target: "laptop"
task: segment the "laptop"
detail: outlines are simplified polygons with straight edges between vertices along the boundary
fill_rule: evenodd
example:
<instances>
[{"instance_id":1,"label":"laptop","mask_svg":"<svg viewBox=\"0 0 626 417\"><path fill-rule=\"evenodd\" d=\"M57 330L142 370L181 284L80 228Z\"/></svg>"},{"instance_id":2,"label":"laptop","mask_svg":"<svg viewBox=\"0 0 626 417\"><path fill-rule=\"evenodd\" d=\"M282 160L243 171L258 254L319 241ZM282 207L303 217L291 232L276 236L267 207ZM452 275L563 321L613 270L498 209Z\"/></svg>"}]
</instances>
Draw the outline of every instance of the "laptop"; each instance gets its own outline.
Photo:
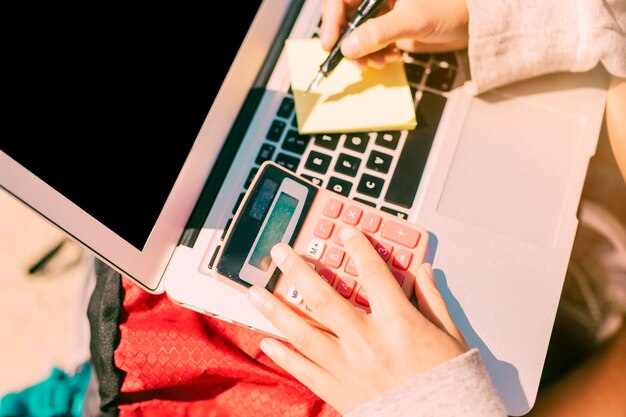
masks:
<instances>
[{"instance_id":1,"label":"laptop","mask_svg":"<svg viewBox=\"0 0 626 417\"><path fill-rule=\"evenodd\" d=\"M418 125L414 131L299 136L283 46L286 39L318 37L322 0L249 0L244 7L235 2L221 4L219 19L226 23L228 34L214 27L216 16L200 11L156 10L152 16L104 10L97 21L89 19L48 22L45 10L26 14L22 28L42 35L6 48L4 95L6 129L0 142L0 185L91 250L104 261L151 293L165 293L179 305L279 337L280 333L245 300L245 295L212 277L212 265L232 216L261 162L270 159L328 189L413 221L430 231L428 259L434 264L436 279L454 319L470 345L479 348L510 415L526 414L534 402L577 225L576 213L589 160L594 153L603 115L607 76L600 68L584 74L557 74L534 79L474 97L464 84L469 70L464 54L404 54L405 68L414 95Z\"/></svg>"}]
</instances>

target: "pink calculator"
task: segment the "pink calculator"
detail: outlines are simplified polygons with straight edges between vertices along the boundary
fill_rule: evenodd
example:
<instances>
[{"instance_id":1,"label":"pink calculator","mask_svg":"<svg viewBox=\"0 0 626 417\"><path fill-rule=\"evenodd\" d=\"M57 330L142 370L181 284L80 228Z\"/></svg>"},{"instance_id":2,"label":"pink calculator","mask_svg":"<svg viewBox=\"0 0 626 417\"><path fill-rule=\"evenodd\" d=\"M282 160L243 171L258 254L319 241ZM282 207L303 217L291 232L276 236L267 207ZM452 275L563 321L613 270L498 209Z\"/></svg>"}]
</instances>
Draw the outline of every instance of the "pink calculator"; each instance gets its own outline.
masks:
<instances>
[{"instance_id":1,"label":"pink calculator","mask_svg":"<svg viewBox=\"0 0 626 417\"><path fill-rule=\"evenodd\" d=\"M428 242L428 233L422 228L405 220L321 188L272 162L267 162L262 165L240 205L228 231L221 250L215 262L215 269L221 279L243 290L253 285L263 286L314 323L320 325L297 290L273 263L270 254L271 247L280 242L287 243L303 256L320 277L357 308L369 312L368 296L360 283L353 263L346 252L338 235L339 230L346 225L357 227L367 236L379 255L388 265L397 282L409 298L412 294L417 270L423 262Z\"/></svg>"}]
</instances>

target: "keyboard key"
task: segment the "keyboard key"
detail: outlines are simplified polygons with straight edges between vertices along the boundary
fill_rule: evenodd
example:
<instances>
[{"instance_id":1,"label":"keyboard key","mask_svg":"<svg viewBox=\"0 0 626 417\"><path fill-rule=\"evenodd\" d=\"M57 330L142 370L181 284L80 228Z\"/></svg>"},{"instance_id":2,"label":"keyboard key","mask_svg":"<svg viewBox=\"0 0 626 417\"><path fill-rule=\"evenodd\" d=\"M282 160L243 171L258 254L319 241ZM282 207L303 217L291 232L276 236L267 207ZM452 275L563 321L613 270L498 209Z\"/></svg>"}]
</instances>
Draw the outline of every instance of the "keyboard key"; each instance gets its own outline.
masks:
<instances>
[{"instance_id":1,"label":"keyboard key","mask_svg":"<svg viewBox=\"0 0 626 417\"><path fill-rule=\"evenodd\" d=\"M375 248L378 253L385 262L389 260L389 256L390 257L393 250L393 246L387 243L382 243L380 242L375 245Z\"/></svg>"},{"instance_id":2,"label":"keyboard key","mask_svg":"<svg viewBox=\"0 0 626 417\"><path fill-rule=\"evenodd\" d=\"M357 303L365 307L369 307L369 303L368 301L367 294L364 288L360 288L360 289L357 294L355 299L356 303Z\"/></svg>"},{"instance_id":3,"label":"keyboard key","mask_svg":"<svg viewBox=\"0 0 626 417\"><path fill-rule=\"evenodd\" d=\"M355 284L355 280L349 277L343 276L340 280L337 286L337 290L339 294L343 296L344 298L348 298L351 296L354 289Z\"/></svg>"},{"instance_id":4,"label":"keyboard key","mask_svg":"<svg viewBox=\"0 0 626 417\"><path fill-rule=\"evenodd\" d=\"M361 227L365 232L372 233L376 233L380 226L382 219L379 215L372 213L367 213L364 217L363 222Z\"/></svg>"},{"instance_id":5,"label":"keyboard key","mask_svg":"<svg viewBox=\"0 0 626 417\"><path fill-rule=\"evenodd\" d=\"M418 84L420 83L425 72L425 67L417 64L413 64L405 63L405 67L407 78L410 83Z\"/></svg>"},{"instance_id":6,"label":"keyboard key","mask_svg":"<svg viewBox=\"0 0 626 417\"><path fill-rule=\"evenodd\" d=\"M244 189L248 189L250 185L258 171L259 168L258 167L254 167L249 173L244 185Z\"/></svg>"},{"instance_id":7,"label":"keyboard key","mask_svg":"<svg viewBox=\"0 0 626 417\"><path fill-rule=\"evenodd\" d=\"M375 177L371 175L367 174L363 174L359 183L357 190L360 193L377 199L381 192L384 183L383 179Z\"/></svg>"},{"instance_id":8,"label":"keyboard key","mask_svg":"<svg viewBox=\"0 0 626 417\"><path fill-rule=\"evenodd\" d=\"M382 173L388 173L392 160L392 156L391 155L374 150L372 150L367 162L366 167L375 171Z\"/></svg>"},{"instance_id":9,"label":"keyboard key","mask_svg":"<svg viewBox=\"0 0 626 417\"><path fill-rule=\"evenodd\" d=\"M338 146L340 135L336 134L319 134L315 136L315 142L314 140L315 145L331 150L335 150Z\"/></svg>"},{"instance_id":10,"label":"keyboard key","mask_svg":"<svg viewBox=\"0 0 626 417\"><path fill-rule=\"evenodd\" d=\"M322 239L328 239L332 232L334 227L334 223L326 219L320 219L318 222L314 231L314 235Z\"/></svg>"},{"instance_id":11,"label":"keyboard key","mask_svg":"<svg viewBox=\"0 0 626 417\"><path fill-rule=\"evenodd\" d=\"M409 266L412 258L412 254L410 251L402 249L398 249L394 255L393 262L393 266L398 269L402 270L406 270Z\"/></svg>"},{"instance_id":12,"label":"keyboard key","mask_svg":"<svg viewBox=\"0 0 626 417\"><path fill-rule=\"evenodd\" d=\"M334 169L335 171L352 177L356 176L356 174L360 165L361 161L360 159L346 154L340 154L335 165Z\"/></svg>"},{"instance_id":13,"label":"keyboard key","mask_svg":"<svg viewBox=\"0 0 626 417\"><path fill-rule=\"evenodd\" d=\"M438 53L433 55L434 59L442 64L446 64L444 65L440 65L443 66L448 66L448 67L452 66L456 67L457 66L457 62L456 55L454 52L448 52L446 53Z\"/></svg>"},{"instance_id":14,"label":"keyboard key","mask_svg":"<svg viewBox=\"0 0 626 417\"><path fill-rule=\"evenodd\" d=\"M220 250L221 246L217 246L210 260L208 267L210 269L212 269L215 261Z\"/></svg>"},{"instance_id":15,"label":"keyboard key","mask_svg":"<svg viewBox=\"0 0 626 417\"><path fill-rule=\"evenodd\" d=\"M314 151L311 151L307 160L305 164L305 168L318 173L322 174L326 173L330 164L331 160L331 156Z\"/></svg>"},{"instance_id":16,"label":"keyboard key","mask_svg":"<svg viewBox=\"0 0 626 417\"><path fill-rule=\"evenodd\" d=\"M409 53L409 56L415 60L418 61L425 63L428 63L430 59L431 55L432 54L424 53Z\"/></svg>"},{"instance_id":17,"label":"keyboard key","mask_svg":"<svg viewBox=\"0 0 626 417\"><path fill-rule=\"evenodd\" d=\"M294 172L295 172L300 162L300 159L286 154L284 153L279 153L275 160L276 163Z\"/></svg>"},{"instance_id":18,"label":"keyboard key","mask_svg":"<svg viewBox=\"0 0 626 417\"><path fill-rule=\"evenodd\" d=\"M376 139L375 144L389 149L394 150L397 148L400 139L401 131L388 131L386 132L379 132Z\"/></svg>"},{"instance_id":19,"label":"keyboard key","mask_svg":"<svg viewBox=\"0 0 626 417\"><path fill-rule=\"evenodd\" d=\"M381 233L382 237L391 241L399 244L408 248L414 248L416 247L420 237L420 233L416 230L411 228L406 225L391 220L384 223Z\"/></svg>"},{"instance_id":20,"label":"keyboard key","mask_svg":"<svg viewBox=\"0 0 626 417\"><path fill-rule=\"evenodd\" d=\"M220 240L224 240L230 226L232 222L233 218L230 218L227 222L225 226L222 234L220 238Z\"/></svg>"},{"instance_id":21,"label":"keyboard key","mask_svg":"<svg viewBox=\"0 0 626 417\"><path fill-rule=\"evenodd\" d=\"M291 123L292 127L296 128L296 131L298 127L297 114L294 114L294 118L293 116Z\"/></svg>"},{"instance_id":22,"label":"keyboard key","mask_svg":"<svg viewBox=\"0 0 626 417\"><path fill-rule=\"evenodd\" d=\"M395 216L405 219L405 220L408 219L408 214L394 209L387 207L383 206L379 209L385 212L389 213Z\"/></svg>"},{"instance_id":23,"label":"keyboard key","mask_svg":"<svg viewBox=\"0 0 626 417\"><path fill-rule=\"evenodd\" d=\"M354 263L352 259L350 258L346 261L345 272L351 275L355 276L357 275L357 271Z\"/></svg>"},{"instance_id":24,"label":"keyboard key","mask_svg":"<svg viewBox=\"0 0 626 417\"><path fill-rule=\"evenodd\" d=\"M391 202L403 207L410 208L415 197L424 169L446 102L446 97L424 91L416 112L417 125L416 129L409 131L400 155L385 197L385 201Z\"/></svg>"},{"instance_id":25,"label":"keyboard key","mask_svg":"<svg viewBox=\"0 0 626 417\"><path fill-rule=\"evenodd\" d=\"M308 245L306 250L305 255L308 258L316 261L320 259L325 248L325 244L321 241L317 239L311 239Z\"/></svg>"},{"instance_id":26,"label":"keyboard key","mask_svg":"<svg viewBox=\"0 0 626 417\"><path fill-rule=\"evenodd\" d=\"M244 194L243 192L239 195L234 207L233 206L232 214L234 215L237 211L238 208L242 201L244 196L245 196L245 192Z\"/></svg>"},{"instance_id":27,"label":"keyboard key","mask_svg":"<svg viewBox=\"0 0 626 417\"><path fill-rule=\"evenodd\" d=\"M302 177L310 181L314 184L320 187L323 185L323 180L320 179L320 178L312 176L305 174L301 174Z\"/></svg>"},{"instance_id":28,"label":"keyboard key","mask_svg":"<svg viewBox=\"0 0 626 417\"><path fill-rule=\"evenodd\" d=\"M264 143L261 148L259 152L255 161L257 165L260 165L267 160L273 159L272 158L272 157L276 148L275 146L270 144Z\"/></svg>"},{"instance_id":29,"label":"keyboard key","mask_svg":"<svg viewBox=\"0 0 626 417\"><path fill-rule=\"evenodd\" d=\"M335 177L331 177L328 184L327 189L331 190L346 197L348 197L351 190L352 184L349 182Z\"/></svg>"},{"instance_id":30,"label":"keyboard key","mask_svg":"<svg viewBox=\"0 0 626 417\"><path fill-rule=\"evenodd\" d=\"M363 153L365 150L369 141L369 135L365 133L348 133L344 145L345 148L353 150L357 152Z\"/></svg>"},{"instance_id":31,"label":"keyboard key","mask_svg":"<svg viewBox=\"0 0 626 417\"><path fill-rule=\"evenodd\" d=\"M310 138L308 135L299 135L296 130L289 130L282 145L282 149L289 151L299 154L303 154Z\"/></svg>"},{"instance_id":32,"label":"keyboard key","mask_svg":"<svg viewBox=\"0 0 626 417\"><path fill-rule=\"evenodd\" d=\"M439 90L446 92L451 90L456 74L456 69L450 67L432 66L430 72L426 81L426 86Z\"/></svg>"},{"instance_id":33,"label":"keyboard key","mask_svg":"<svg viewBox=\"0 0 626 417\"><path fill-rule=\"evenodd\" d=\"M376 204L372 202L365 200L361 198L355 197L353 197L354 200L374 208L376 207Z\"/></svg>"},{"instance_id":34,"label":"keyboard key","mask_svg":"<svg viewBox=\"0 0 626 417\"><path fill-rule=\"evenodd\" d=\"M291 115L293 111L294 107L294 100L290 97L285 97L282 101L277 112L277 116L284 118L289 118Z\"/></svg>"},{"instance_id":35,"label":"keyboard key","mask_svg":"<svg viewBox=\"0 0 626 417\"><path fill-rule=\"evenodd\" d=\"M362 210L354 206L347 206L344 212L344 214L342 220L345 224L352 225L352 226L356 225L359 221L362 213Z\"/></svg>"},{"instance_id":36,"label":"keyboard key","mask_svg":"<svg viewBox=\"0 0 626 417\"><path fill-rule=\"evenodd\" d=\"M286 125L286 123L282 121L278 120L274 120L271 125L266 137L269 140L275 142L279 141L282 136L284 130Z\"/></svg>"},{"instance_id":37,"label":"keyboard key","mask_svg":"<svg viewBox=\"0 0 626 417\"><path fill-rule=\"evenodd\" d=\"M318 273L322 279L328 283L330 285L334 284L335 277L335 273L330 270L326 268L322 268Z\"/></svg>"},{"instance_id":38,"label":"keyboard key","mask_svg":"<svg viewBox=\"0 0 626 417\"><path fill-rule=\"evenodd\" d=\"M325 264L332 268L339 268L343 260L345 253L344 251L335 247L331 247L328 252L325 260Z\"/></svg>"},{"instance_id":39,"label":"keyboard key","mask_svg":"<svg viewBox=\"0 0 626 417\"><path fill-rule=\"evenodd\" d=\"M335 199L329 199L326 203L323 210L323 214L328 217L333 218L338 218L342 208L344 204Z\"/></svg>"}]
</instances>

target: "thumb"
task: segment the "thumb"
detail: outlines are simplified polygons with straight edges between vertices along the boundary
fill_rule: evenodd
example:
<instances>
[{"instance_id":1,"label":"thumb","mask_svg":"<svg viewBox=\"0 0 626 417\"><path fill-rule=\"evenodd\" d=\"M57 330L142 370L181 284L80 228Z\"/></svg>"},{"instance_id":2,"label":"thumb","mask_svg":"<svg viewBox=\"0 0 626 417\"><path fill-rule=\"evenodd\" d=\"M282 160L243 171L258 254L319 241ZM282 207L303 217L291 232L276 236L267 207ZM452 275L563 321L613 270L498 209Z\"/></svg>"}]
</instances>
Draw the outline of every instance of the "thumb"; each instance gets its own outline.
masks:
<instances>
[{"instance_id":1,"label":"thumb","mask_svg":"<svg viewBox=\"0 0 626 417\"><path fill-rule=\"evenodd\" d=\"M347 58L352 59L356 59L377 51L382 49L399 39L406 37L410 30L409 26L405 22L406 18L396 9L392 10L378 17L370 19L358 27L347 37L342 41L341 48L342 54Z\"/></svg>"},{"instance_id":2,"label":"thumb","mask_svg":"<svg viewBox=\"0 0 626 417\"><path fill-rule=\"evenodd\" d=\"M449 313L446 305L435 283L433 270L430 264L426 263L419 268L417 276L415 290L417 299L418 309L425 317L443 331L447 333L462 344L466 345L465 340L454 323Z\"/></svg>"}]
</instances>

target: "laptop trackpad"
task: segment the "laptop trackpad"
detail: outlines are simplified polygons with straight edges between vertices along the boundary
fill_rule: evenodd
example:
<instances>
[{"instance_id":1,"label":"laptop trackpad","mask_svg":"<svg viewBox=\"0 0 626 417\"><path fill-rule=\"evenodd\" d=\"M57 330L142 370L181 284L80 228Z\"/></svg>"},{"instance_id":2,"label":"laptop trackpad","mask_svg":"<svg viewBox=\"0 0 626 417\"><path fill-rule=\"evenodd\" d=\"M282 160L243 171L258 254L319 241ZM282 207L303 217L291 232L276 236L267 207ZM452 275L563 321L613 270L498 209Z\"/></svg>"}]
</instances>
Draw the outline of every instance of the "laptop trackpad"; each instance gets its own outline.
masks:
<instances>
[{"instance_id":1,"label":"laptop trackpad","mask_svg":"<svg viewBox=\"0 0 626 417\"><path fill-rule=\"evenodd\" d=\"M582 118L553 109L542 108L520 98L506 99L494 93L489 93L473 100L438 206L438 213L537 245L552 246L555 239L572 171L581 146L581 126L585 123Z\"/></svg>"}]
</instances>

